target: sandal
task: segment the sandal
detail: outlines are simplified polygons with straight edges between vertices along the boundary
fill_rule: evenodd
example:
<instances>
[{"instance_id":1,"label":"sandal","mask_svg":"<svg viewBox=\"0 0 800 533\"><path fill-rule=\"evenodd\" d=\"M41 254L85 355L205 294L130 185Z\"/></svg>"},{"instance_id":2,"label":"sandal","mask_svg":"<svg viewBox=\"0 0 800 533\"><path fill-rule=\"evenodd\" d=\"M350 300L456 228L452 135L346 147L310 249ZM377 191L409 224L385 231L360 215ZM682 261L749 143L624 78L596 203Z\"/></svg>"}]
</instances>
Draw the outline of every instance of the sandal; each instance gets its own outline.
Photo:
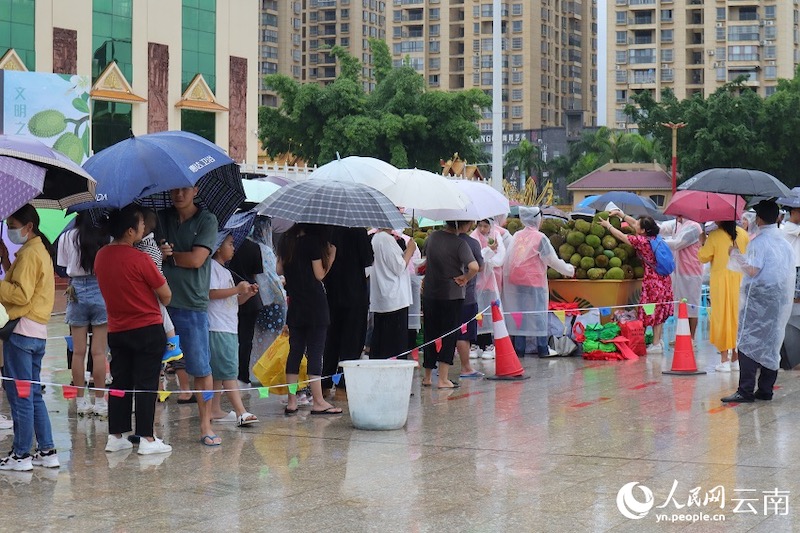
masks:
<instances>
[{"instance_id":1,"label":"sandal","mask_svg":"<svg viewBox=\"0 0 800 533\"><path fill-rule=\"evenodd\" d=\"M328 408L323 410L311 410L310 413L312 415L339 415L343 413L342 409L332 406Z\"/></svg>"},{"instance_id":2,"label":"sandal","mask_svg":"<svg viewBox=\"0 0 800 533\"><path fill-rule=\"evenodd\" d=\"M238 417L237 426L242 427L255 423L259 421L257 417L250 413L245 411L242 415Z\"/></svg>"},{"instance_id":3,"label":"sandal","mask_svg":"<svg viewBox=\"0 0 800 533\"><path fill-rule=\"evenodd\" d=\"M287 407L284 410L284 415L287 416L292 416L297 414L298 410L298 408L291 409Z\"/></svg>"},{"instance_id":4,"label":"sandal","mask_svg":"<svg viewBox=\"0 0 800 533\"><path fill-rule=\"evenodd\" d=\"M210 447L215 447L221 445L221 438L216 435L205 435L201 437L200 442L204 445Z\"/></svg>"}]
</instances>

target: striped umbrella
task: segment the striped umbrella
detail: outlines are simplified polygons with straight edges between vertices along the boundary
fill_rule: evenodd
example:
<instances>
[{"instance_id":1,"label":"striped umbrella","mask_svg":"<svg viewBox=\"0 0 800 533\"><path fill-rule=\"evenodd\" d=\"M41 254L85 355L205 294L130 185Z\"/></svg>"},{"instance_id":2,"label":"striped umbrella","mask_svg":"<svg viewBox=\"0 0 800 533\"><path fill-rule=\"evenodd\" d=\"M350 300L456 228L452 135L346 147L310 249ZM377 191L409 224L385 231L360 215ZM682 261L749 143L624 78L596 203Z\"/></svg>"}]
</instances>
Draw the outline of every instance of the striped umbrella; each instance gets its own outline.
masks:
<instances>
[{"instance_id":1,"label":"striped umbrella","mask_svg":"<svg viewBox=\"0 0 800 533\"><path fill-rule=\"evenodd\" d=\"M402 229L408 226L399 211L387 197L371 187L361 184L327 180L308 180L289 184L276 192L254 209L259 214L288 220L298 223L322 224L349 227L368 227Z\"/></svg>"}]
</instances>

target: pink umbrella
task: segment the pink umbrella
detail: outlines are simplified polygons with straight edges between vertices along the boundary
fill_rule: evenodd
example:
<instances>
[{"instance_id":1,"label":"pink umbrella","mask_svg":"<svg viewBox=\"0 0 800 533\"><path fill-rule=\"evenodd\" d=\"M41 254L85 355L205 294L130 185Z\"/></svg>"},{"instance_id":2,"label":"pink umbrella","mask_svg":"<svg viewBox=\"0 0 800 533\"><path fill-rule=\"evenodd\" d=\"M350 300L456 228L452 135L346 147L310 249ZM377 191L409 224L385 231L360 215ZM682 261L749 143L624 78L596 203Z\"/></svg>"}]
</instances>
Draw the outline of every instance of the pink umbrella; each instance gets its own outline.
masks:
<instances>
[{"instance_id":1,"label":"pink umbrella","mask_svg":"<svg viewBox=\"0 0 800 533\"><path fill-rule=\"evenodd\" d=\"M682 216L688 219L701 223L712 221L739 220L746 205L746 201L737 195L691 190L681 190L676 193L664 211L665 215Z\"/></svg>"}]
</instances>

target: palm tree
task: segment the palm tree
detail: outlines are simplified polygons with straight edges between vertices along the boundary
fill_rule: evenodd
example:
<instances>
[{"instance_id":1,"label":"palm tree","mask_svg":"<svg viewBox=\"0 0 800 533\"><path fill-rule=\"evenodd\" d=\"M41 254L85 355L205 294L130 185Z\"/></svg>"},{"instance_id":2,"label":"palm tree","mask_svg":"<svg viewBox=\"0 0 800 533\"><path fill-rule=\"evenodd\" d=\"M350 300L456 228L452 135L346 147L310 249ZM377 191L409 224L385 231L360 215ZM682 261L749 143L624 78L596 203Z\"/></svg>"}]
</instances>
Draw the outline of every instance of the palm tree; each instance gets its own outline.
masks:
<instances>
[{"instance_id":1,"label":"palm tree","mask_svg":"<svg viewBox=\"0 0 800 533\"><path fill-rule=\"evenodd\" d=\"M538 179L546 168L546 164L542 159L541 151L538 145L530 143L527 139L523 139L518 145L507 152L504 159L504 164L503 171L505 176L510 176L517 168L520 174L521 183L525 183L525 178L529 177L533 177L538 186Z\"/></svg>"}]
</instances>

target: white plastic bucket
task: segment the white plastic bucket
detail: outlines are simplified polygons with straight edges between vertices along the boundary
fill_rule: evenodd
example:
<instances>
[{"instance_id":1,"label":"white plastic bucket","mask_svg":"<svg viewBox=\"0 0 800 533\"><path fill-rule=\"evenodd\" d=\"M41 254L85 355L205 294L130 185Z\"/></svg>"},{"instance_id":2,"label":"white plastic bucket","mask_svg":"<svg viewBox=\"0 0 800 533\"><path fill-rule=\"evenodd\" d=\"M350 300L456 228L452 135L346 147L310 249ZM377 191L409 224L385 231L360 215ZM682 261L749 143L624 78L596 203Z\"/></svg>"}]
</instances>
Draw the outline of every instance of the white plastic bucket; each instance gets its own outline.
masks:
<instances>
[{"instance_id":1,"label":"white plastic bucket","mask_svg":"<svg viewBox=\"0 0 800 533\"><path fill-rule=\"evenodd\" d=\"M417 361L409 360L347 360L339 363L343 367L350 415L354 426L358 429L369 430L391 430L400 429L406 424L414 369L417 365Z\"/></svg>"}]
</instances>

